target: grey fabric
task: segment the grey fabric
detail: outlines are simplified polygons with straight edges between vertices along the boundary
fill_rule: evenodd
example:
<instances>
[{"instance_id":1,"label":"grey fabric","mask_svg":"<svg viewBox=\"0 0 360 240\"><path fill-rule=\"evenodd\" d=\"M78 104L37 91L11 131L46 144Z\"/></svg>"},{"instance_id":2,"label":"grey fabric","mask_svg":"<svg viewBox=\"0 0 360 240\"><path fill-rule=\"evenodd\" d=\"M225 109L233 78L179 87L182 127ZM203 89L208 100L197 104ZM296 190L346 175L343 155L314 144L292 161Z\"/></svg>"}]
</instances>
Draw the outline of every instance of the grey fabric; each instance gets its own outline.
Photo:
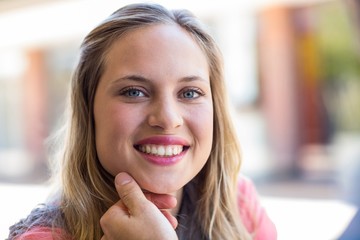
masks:
<instances>
[{"instance_id":1,"label":"grey fabric","mask_svg":"<svg viewBox=\"0 0 360 240\"><path fill-rule=\"evenodd\" d=\"M33 209L29 215L26 218L22 219L17 223L13 225L9 228L9 233L8 240L12 240L21 235L30 229L34 227L57 227L56 223L58 219L62 219L61 212L58 207L51 205L40 204L37 208Z\"/></svg>"},{"instance_id":2,"label":"grey fabric","mask_svg":"<svg viewBox=\"0 0 360 240\"><path fill-rule=\"evenodd\" d=\"M199 197L199 189L196 188L197 185L191 182L184 187L184 191L180 209L177 218L179 224L176 230L179 240L208 240L201 227L194 215L195 215Z\"/></svg>"}]
</instances>

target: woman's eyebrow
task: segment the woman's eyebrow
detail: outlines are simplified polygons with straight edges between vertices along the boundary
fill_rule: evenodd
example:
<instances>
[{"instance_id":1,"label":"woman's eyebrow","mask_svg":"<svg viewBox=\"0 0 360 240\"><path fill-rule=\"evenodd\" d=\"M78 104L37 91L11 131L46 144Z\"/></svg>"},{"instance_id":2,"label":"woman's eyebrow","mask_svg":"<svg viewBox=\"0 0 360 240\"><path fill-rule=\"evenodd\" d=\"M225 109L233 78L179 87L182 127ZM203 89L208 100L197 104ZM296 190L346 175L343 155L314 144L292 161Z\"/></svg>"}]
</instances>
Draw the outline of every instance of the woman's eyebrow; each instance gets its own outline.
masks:
<instances>
[{"instance_id":1,"label":"woman's eyebrow","mask_svg":"<svg viewBox=\"0 0 360 240\"><path fill-rule=\"evenodd\" d=\"M149 79L143 76L139 75L132 74L130 75L126 75L122 77L116 79L111 83L114 84L115 84L121 81L128 80L134 81L137 82L151 82L151 79Z\"/></svg>"},{"instance_id":2,"label":"woman's eyebrow","mask_svg":"<svg viewBox=\"0 0 360 240\"><path fill-rule=\"evenodd\" d=\"M209 81L199 76L193 75L191 76L184 77L180 79L180 82L188 82L197 81L201 81L207 83L209 83Z\"/></svg>"},{"instance_id":3,"label":"woman's eyebrow","mask_svg":"<svg viewBox=\"0 0 360 240\"><path fill-rule=\"evenodd\" d=\"M126 75L116 79L110 83L113 85L125 80L127 80L144 83L149 83L153 82L153 80L144 76L135 74L130 74L132 75ZM191 75L189 76L183 77L179 79L179 82L187 82L200 81L205 83L209 83L209 80L207 80L199 76L195 75Z\"/></svg>"}]
</instances>

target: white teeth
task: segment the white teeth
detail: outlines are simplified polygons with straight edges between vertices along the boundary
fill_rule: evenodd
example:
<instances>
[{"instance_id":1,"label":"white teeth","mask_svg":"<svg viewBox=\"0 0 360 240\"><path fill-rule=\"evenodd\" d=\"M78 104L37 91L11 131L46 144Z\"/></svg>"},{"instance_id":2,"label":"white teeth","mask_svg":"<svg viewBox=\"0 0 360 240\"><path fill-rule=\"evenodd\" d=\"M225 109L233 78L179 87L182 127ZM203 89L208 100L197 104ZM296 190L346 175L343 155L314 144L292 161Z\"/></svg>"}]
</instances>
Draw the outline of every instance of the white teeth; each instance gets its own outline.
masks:
<instances>
[{"instance_id":1,"label":"white teeth","mask_svg":"<svg viewBox=\"0 0 360 240\"><path fill-rule=\"evenodd\" d=\"M176 148L172 148L171 146L167 146L165 151L165 155L169 156L176 155Z\"/></svg>"},{"instance_id":2,"label":"white teeth","mask_svg":"<svg viewBox=\"0 0 360 240\"><path fill-rule=\"evenodd\" d=\"M147 146L143 146L141 147L145 147L146 151L144 151L142 152L151 153L151 146L149 145L145 145Z\"/></svg>"},{"instance_id":3,"label":"white teeth","mask_svg":"<svg viewBox=\"0 0 360 240\"><path fill-rule=\"evenodd\" d=\"M165 155L165 150L164 146L159 146L156 153L158 155L162 155L160 156Z\"/></svg>"},{"instance_id":4,"label":"white teeth","mask_svg":"<svg viewBox=\"0 0 360 240\"><path fill-rule=\"evenodd\" d=\"M156 146L154 144L151 148L151 154L152 154L156 155L158 151L157 150Z\"/></svg>"},{"instance_id":5,"label":"white teeth","mask_svg":"<svg viewBox=\"0 0 360 240\"><path fill-rule=\"evenodd\" d=\"M140 151L146 153L159 156L172 156L180 154L183 150L183 146L181 145L166 145L168 146L162 145L156 145L148 144L146 145L140 145L138 148Z\"/></svg>"}]
</instances>

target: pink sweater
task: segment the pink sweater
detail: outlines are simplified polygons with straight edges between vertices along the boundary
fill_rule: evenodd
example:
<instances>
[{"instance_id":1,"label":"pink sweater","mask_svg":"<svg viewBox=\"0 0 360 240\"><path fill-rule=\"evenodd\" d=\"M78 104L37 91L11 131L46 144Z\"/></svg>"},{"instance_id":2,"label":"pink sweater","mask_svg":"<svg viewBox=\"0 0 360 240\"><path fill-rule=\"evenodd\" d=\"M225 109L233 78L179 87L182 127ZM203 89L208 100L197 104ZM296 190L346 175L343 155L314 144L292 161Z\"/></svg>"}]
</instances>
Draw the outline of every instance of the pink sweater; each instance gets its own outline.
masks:
<instances>
[{"instance_id":1,"label":"pink sweater","mask_svg":"<svg viewBox=\"0 0 360 240\"><path fill-rule=\"evenodd\" d=\"M276 228L274 224L270 219L267 214L265 210L261 205L254 185L251 180L241 175L238 184L238 203L240 211L240 215L245 226L249 232L253 234L253 240L273 240L277 239L277 233Z\"/></svg>"},{"instance_id":2,"label":"pink sweater","mask_svg":"<svg viewBox=\"0 0 360 240\"><path fill-rule=\"evenodd\" d=\"M275 226L268 216L265 211L260 204L255 187L251 181L242 175L239 180L238 187L238 202L240 211L240 215L246 228L252 235L254 240L273 240L277 239L277 234ZM54 229L46 227L35 227L30 230L19 237L15 240L44 240L67 239L71 239L71 237L67 237L62 229Z\"/></svg>"}]
</instances>

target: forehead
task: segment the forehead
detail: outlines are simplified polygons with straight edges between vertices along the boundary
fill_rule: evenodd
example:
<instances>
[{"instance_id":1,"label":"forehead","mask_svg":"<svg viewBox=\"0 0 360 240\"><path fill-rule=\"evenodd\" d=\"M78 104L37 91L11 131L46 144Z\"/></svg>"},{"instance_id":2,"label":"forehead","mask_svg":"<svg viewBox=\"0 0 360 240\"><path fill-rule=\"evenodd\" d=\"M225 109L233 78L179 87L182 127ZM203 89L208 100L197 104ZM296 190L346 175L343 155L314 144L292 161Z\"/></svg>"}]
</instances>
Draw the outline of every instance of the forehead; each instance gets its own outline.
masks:
<instances>
[{"instance_id":1,"label":"forehead","mask_svg":"<svg viewBox=\"0 0 360 240\"><path fill-rule=\"evenodd\" d=\"M155 61L162 60L159 58L166 58L167 60L184 61L188 60L200 63L206 61L206 68L208 68L207 56L193 36L183 28L175 24L158 24L154 25L146 26L131 30L112 43L105 57L107 65L111 64L114 60L128 63L135 59L137 60L141 59L146 60Z\"/></svg>"},{"instance_id":2,"label":"forehead","mask_svg":"<svg viewBox=\"0 0 360 240\"><path fill-rule=\"evenodd\" d=\"M110 48L114 47L114 43L121 41L124 42L136 44L147 42L149 43L170 42L174 42L175 39L179 40L179 44L181 39L183 44L187 43L188 44L190 43L195 45L200 48L200 47L194 37L186 30L179 25L175 23L172 24L168 23L159 23L157 24L153 24L141 26L125 31L118 39L114 41Z\"/></svg>"}]
</instances>

